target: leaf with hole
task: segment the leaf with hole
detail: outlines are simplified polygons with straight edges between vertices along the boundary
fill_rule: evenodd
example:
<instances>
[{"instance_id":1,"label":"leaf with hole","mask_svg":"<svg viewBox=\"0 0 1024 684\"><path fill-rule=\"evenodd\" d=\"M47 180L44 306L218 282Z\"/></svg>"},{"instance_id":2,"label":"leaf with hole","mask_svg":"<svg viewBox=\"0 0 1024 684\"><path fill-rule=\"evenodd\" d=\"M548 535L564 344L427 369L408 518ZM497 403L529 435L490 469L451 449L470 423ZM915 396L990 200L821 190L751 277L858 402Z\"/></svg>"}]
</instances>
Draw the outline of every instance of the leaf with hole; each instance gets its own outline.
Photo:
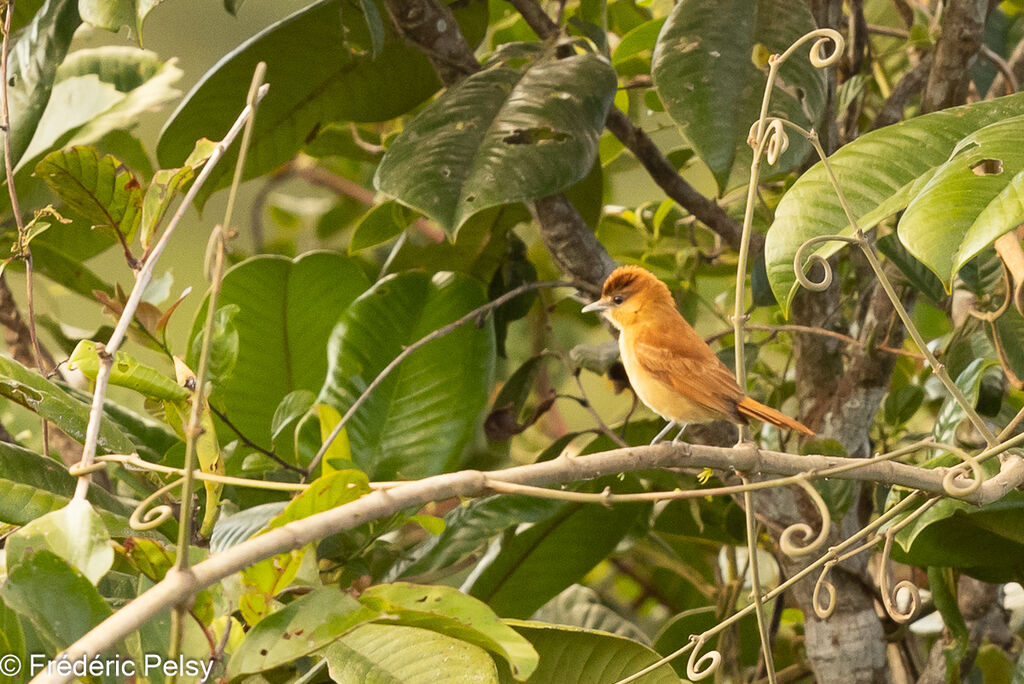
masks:
<instances>
[{"instance_id":1,"label":"leaf with hole","mask_svg":"<svg viewBox=\"0 0 1024 684\"><path fill-rule=\"evenodd\" d=\"M376 25L360 7L370 0L330 0L314 3L271 25L227 54L200 79L169 119L162 132L156 152L161 166L168 168L180 166L197 138L222 139L244 104L254 68L259 61L267 62L266 81L271 87L259 107L242 179L257 177L294 157L324 126L337 121L386 121L408 111L434 94L442 86L427 57L395 33L390 21L384 23L386 34L379 50L374 50L380 37ZM453 12L471 45L481 40L487 19L486 2L453 3ZM200 207L212 191L228 185L238 152L231 150L212 172L198 199Z\"/></svg>"},{"instance_id":2,"label":"leaf with hole","mask_svg":"<svg viewBox=\"0 0 1024 684\"><path fill-rule=\"evenodd\" d=\"M901 241L914 256L931 269L941 280L947 292L951 290L952 279L963 265L1002 235L1024 222L1024 114L993 123L970 134L958 142L950 157L936 172L909 204L899 222L898 233Z\"/></svg>"},{"instance_id":3,"label":"leaf with hole","mask_svg":"<svg viewBox=\"0 0 1024 684\"><path fill-rule=\"evenodd\" d=\"M906 207L947 160L960 140L983 127L1024 113L1024 93L958 107L926 115L864 134L832 155L829 161L859 226L865 231ZM798 285L794 270L794 259L800 246L810 239L835 234L852 235L852 229L826 173L820 162L799 178L783 197L776 210L775 218L766 237L765 254L768 277L784 314L788 315L790 303ZM812 251L827 258L838 252L846 243L828 242Z\"/></svg>"},{"instance_id":4,"label":"leaf with hole","mask_svg":"<svg viewBox=\"0 0 1024 684\"><path fill-rule=\"evenodd\" d=\"M587 53L557 59L549 46L522 43L503 46L480 71L463 79L417 115L393 142L378 167L374 181L376 188L439 222L452 237L471 215L489 207L537 198L561 192L587 176L598 151L598 143L616 86L615 72L603 57Z\"/></svg>"}]
</instances>

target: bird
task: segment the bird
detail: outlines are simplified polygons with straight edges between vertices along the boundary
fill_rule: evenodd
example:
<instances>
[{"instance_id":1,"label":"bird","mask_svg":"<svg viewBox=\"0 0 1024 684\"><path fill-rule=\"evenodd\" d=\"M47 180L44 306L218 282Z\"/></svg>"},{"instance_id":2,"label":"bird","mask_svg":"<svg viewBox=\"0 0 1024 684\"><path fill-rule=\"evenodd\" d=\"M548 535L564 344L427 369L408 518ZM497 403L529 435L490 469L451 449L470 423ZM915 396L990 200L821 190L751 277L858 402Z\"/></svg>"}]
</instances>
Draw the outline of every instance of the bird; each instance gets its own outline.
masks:
<instances>
[{"instance_id":1,"label":"bird","mask_svg":"<svg viewBox=\"0 0 1024 684\"><path fill-rule=\"evenodd\" d=\"M634 391L640 400L668 423L650 444L659 443L676 424L681 428L672 443L677 444L688 424L724 420L745 426L751 418L813 436L814 432L798 421L749 397L738 384L732 372L718 357L678 311L668 287L651 272L639 266L627 265L616 268L604 282L600 299L584 307L582 312L600 312L619 332L618 342L621 360Z\"/></svg>"}]
</instances>

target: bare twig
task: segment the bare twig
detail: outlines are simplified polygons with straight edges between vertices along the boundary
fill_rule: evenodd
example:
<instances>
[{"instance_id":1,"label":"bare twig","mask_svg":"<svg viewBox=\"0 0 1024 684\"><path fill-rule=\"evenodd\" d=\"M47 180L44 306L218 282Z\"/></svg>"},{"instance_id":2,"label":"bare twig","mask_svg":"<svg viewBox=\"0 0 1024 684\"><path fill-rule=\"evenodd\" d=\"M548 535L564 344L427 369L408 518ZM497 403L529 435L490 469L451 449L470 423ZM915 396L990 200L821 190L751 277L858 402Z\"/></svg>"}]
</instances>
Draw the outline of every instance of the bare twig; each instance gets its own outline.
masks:
<instances>
[{"instance_id":1,"label":"bare twig","mask_svg":"<svg viewBox=\"0 0 1024 684\"><path fill-rule=\"evenodd\" d=\"M0 60L0 127L4 134L3 148L5 171L11 205L17 227L17 252L19 257L24 260L26 271L26 302L28 318L28 330L35 364L42 376L48 373L37 335L34 311L33 262L15 185L11 144L11 122L9 110L8 85L9 45L12 21L15 4L14 0L8 0L4 14L2 49ZM42 427L43 455L49 456L49 426L46 418L40 418Z\"/></svg>"},{"instance_id":2,"label":"bare twig","mask_svg":"<svg viewBox=\"0 0 1024 684\"><path fill-rule=\"evenodd\" d=\"M194 182L177 208L159 239L149 252L136 276L136 280L113 333L99 355L101 362L97 375L80 467L87 471L94 461L106 392L114 353L124 340L146 287L152 278L155 265L195 197L228 147L254 112L251 107L246 106L222 140L218 143ZM79 477L74 497L83 500L88 492L89 478L87 474ZM266 91L265 85L258 99L262 99Z\"/></svg>"},{"instance_id":3,"label":"bare twig","mask_svg":"<svg viewBox=\"0 0 1024 684\"><path fill-rule=\"evenodd\" d=\"M650 446L618 449L582 457L564 457L487 474L476 471L463 471L404 483L261 534L190 568L188 572L169 573L166 578L72 644L60 657L72 660L101 653L135 630L159 612L188 598L206 587L265 558L302 547L336 533L405 509L416 509L432 501L485 494L497 482L539 486L593 479L612 474L662 468L706 466L727 471L794 475L844 466L857 467L829 477L899 485L944 495L942 482L949 469L928 470L885 460L864 465L863 459L791 454L760 450L746 445L730 448L683 444ZM1024 482L1024 461L1017 460L962 499L979 504L995 501ZM59 675L54 667L48 674L45 670L33 682L66 682L72 675ZM991 456L1024 442L1024 434L985 452Z\"/></svg>"}]
</instances>

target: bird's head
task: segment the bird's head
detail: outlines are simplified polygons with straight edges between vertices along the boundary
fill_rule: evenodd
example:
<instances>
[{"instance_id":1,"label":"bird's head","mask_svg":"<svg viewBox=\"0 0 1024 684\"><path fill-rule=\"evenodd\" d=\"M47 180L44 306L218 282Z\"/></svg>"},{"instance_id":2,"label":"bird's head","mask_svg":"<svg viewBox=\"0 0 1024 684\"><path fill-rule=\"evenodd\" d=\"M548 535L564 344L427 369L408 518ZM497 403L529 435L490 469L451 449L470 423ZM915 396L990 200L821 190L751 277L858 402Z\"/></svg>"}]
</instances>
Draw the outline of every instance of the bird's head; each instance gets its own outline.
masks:
<instances>
[{"instance_id":1,"label":"bird's head","mask_svg":"<svg viewBox=\"0 0 1024 684\"><path fill-rule=\"evenodd\" d=\"M615 269L608 277L603 285L601 298L583 308L582 312L600 312L619 330L637 322L644 317L653 315L657 309L667 306L671 311L676 312L675 305L668 287L650 272L638 266L628 265Z\"/></svg>"}]
</instances>

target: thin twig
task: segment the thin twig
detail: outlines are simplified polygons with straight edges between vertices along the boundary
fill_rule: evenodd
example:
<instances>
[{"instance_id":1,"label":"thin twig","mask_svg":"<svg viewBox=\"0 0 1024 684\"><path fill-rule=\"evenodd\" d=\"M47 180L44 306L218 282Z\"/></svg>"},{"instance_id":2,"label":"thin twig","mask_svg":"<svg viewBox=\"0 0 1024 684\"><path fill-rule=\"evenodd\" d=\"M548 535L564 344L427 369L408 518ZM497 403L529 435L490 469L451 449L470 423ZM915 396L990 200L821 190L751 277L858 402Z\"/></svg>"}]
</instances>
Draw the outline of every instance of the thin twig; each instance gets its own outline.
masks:
<instances>
[{"instance_id":1,"label":"thin twig","mask_svg":"<svg viewBox=\"0 0 1024 684\"><path fill-rule=\"evenodd\" d=\"M0 127L4 134L3 152L6 177L12 210L17 227L17 253L24 261L26 268L26 289L27 323L36 367L45 378L47 371L37 335L34 311L33 263L29 244L26 238L26 231L16 190L11 145L11 125L8 92L9 41L15 4L14 0L7 0L3 28L2 53L0 57L0 114L1 118ZM42 427L43 455L49 457L49 424L45 418L40 418Z\"/></svg>"},{"instance_id":2,"label":"thin twig","mask_svg":"<svg viewBox=\"0 0 1024 684\"><path fill-rule=\"evenodd\" d=\"M781 332L790 332L828 337L842 341L848 344L860 347L866 351L875 350L891 354L903 356L919 360L925 360L925 356L920 353L908 350L896 348L884 345L869 345L865 342L844 334L824 328L794 324L773 325L765 324L748 324L743 327L748 330L776 333ZM731 329L726 329L704 339L710 343L735 332Z\"/></svg>"},{"instance_id":3,"label":"thin twig","mask_svg":"<svg viewBox=\"0 0 1024 684\"><path fill-rule=\"evenodd\" d=\"M244 166L245 160L258 106L266 87L263 82L266 71L266 62L259 62L255 68L246 102L246 110L250 113L245 124L223 223L215 227L211 239L215 245L213 270L210 275L211 282L207 305L206 319L201 338L201 346L196 374L196 385L192 399L190 415L185 429L186 445L181 500L184 511L190 511L193 488L193 472L198 440L202 432L202 415L206 400L206 385L209 369L209 359L217 306L226 259L225 235L230 229L234 205ZM187 570L189 563L187 549L191 541L191 514L183 513L180 520L175 568L180 571ZM206 506L216 505L213 501L207 501Z\"/></svg>"},{"instance_id":4,"label":"thin twig","mask_svg":"<svg viewBox=\"0 0 1024 684\"><path fill-rule=\"evenodd\" d=\"M272 451L257 444L249 438L231 421L227 415L212 405L209 406L211 412L232 431L238 437L242 444L266 456L274 461L284 468L300 474L305 474L305 470L286 461Z\"/></svg>"},{"instance_id":5,"label":"thin twig","mask_svg":"<svg viewBox=\"0 0 1024 684\"><path fill-rule=\"evenodd\" d=\"M560 281L544 281L527 283L511 290L499 297L469 312L453 322L431 332L405 348L373 379L342 417L323 443L307 469L306 479L316 470L330 446L350 419L372 393L401 362L414 352L426 344L449 334L468 322L477 320L503 304L528 291L545 288L578 288L578 283Z\"/></svg>"},{"instance_id":6,"label":"thin twig","mask_svg":"<svg viewBox=\"0 0 1024 684\"><path fill-rule=\"evenodd\" d=\"M104 347L99 353L101 363L97 374L80 467L87 470L94 462L107 387L114 354L124 340L146 287L152 278L156 263L162 254L179 224L201 188L209 177L213 169L253 113L252 107L246 106L222 140L218 143L168 223L161 236L149 252L136 276L136 280L113 333ZM89 475L79 476L74 499L84 499L88 491ZM266 91L266 85L260 92L257 101L262 99Z\"/></svg>"}]
</instances>

